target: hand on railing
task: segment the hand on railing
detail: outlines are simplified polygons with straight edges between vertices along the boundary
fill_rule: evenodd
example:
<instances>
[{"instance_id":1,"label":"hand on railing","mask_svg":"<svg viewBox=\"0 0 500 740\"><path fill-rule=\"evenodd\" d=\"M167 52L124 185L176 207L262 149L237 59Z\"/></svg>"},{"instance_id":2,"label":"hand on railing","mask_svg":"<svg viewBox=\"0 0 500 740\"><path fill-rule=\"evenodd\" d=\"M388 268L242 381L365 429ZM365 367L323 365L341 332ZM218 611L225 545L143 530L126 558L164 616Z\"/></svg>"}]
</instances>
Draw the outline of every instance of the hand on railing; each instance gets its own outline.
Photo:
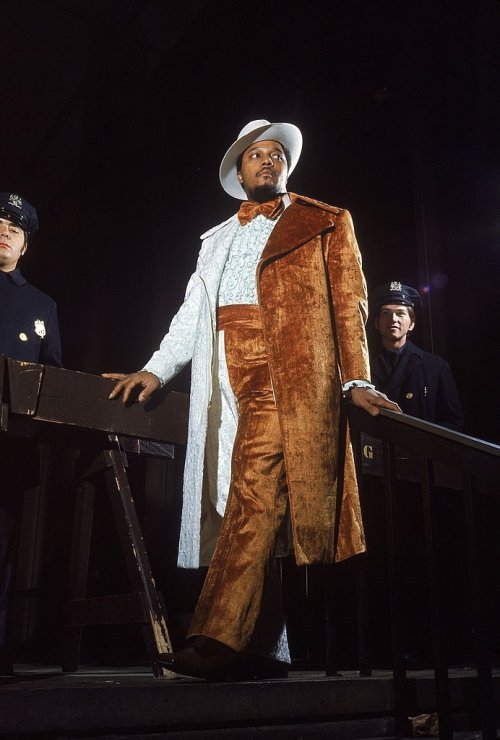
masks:
<instances>
[{"instance_id":1,"label":"hand on railing","mask_svg":"<svg viewBox=\"0 0 500 740\"><path fill-rule=\"evenodd\" d=\"M392 411L401 413L401 409L398 404L390 400L385 394L374 389L362 387L352 387L350 393L351 399L354 405L366 410L370 415L375 416L380 413L380 408L386 408Z\"/></svg>"},{"instance_id":2,"label":"hand on railing","mask_svg":"<svg viewBox=\"0 0 500 740\"><path fill-rule=\"evenodd\" d=\"M133 390L138 386L142 387L137 399L141 403L145 401L157 390L161 387L161 383L159 379L155 374L145 371L139 371L131 374L115 373L103 373L102 377L118 380L108 398L113 399L123 393L123 403L127 403Z\"/></svg>"}]
</instances>

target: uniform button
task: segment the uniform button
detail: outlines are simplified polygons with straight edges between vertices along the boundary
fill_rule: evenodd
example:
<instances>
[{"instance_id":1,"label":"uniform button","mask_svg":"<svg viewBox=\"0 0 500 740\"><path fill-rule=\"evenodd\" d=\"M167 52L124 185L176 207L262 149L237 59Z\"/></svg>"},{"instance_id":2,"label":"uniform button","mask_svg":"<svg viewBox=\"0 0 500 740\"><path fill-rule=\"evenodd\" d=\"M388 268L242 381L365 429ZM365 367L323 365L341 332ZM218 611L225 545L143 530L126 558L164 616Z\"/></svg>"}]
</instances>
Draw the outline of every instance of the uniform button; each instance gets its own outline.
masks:
<instances>
[{"instance_id":1,"label":"uniform button","mask_svg":"<svg viewBox=\"0 0 500 740\"><path fill-rule=\"evenodd\" d=\"M24 342L28 341L28 339L27 335L23 332L22 331L19 335L19 338Z\"/></svg>"},{"instance_id":2,"label":"uniform button","mask_svg":"<svg viewBox=\"0 0 500 740\"><path fill-rule=\"evenodd\" d=\"M409 400L413 398L413 394L412 392L408 392L406 395L406 399L408 399Z\"/></svg>"}]
</instances>

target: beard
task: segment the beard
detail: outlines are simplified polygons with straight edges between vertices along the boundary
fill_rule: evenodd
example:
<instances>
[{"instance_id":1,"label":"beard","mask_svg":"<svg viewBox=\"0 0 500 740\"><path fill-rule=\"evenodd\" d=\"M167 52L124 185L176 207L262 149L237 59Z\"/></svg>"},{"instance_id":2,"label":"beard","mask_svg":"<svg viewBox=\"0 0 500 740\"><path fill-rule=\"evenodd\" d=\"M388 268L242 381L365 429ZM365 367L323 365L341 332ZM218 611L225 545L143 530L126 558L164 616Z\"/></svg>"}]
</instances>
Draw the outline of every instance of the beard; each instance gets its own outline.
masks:
<instances>
[{"instance_id":1,"label":"beard","mask_svg":"<svg viewBox=\"0 0 500 740\"><path fill-rule=\"evenodd\" d=\"M256 186L248 195L250 200L255 201L259 203L263 203L270 200L276 198L284 192L279 186L270 183L266 183L261 185Z\"/></svg>"}]
</instances>

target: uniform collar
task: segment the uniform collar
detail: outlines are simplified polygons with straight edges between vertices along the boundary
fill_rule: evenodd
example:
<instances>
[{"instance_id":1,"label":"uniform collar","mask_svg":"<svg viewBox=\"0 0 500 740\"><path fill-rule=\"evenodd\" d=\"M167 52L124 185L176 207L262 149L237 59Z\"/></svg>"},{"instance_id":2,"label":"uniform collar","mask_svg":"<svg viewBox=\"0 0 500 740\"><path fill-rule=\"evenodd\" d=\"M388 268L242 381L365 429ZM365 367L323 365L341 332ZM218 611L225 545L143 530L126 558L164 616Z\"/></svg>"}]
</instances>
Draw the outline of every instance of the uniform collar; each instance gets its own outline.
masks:
<instances>
[{"instance_id":1,"label":"uniform collar","mask_svg":"<svg viewBox=\"0 0 500 740\"><path fill-rule=\"evenodd\" d=\"M409 346L409 341L407 340L404 345L400 348L394 351L388 349L382 345L382 353L384 357L388 357L396 355L399 359L407 350Z\"/></svg>"},{"instance_id":2,"label":"uniform collar","mask_svg":"<svg viewBox=\"0 0 500 740\"><path fill-rule=\"evenodd\" d=\"M27 282L25 278L21 275L21 271L17 266L16 269L9 272L5 272L2 270L0 270L0 274L5 275L5 279L10 280L13 284L18 286L23 285Z\"/></svg>"},{"instance_id":3,"label":"uniform collar","mask_svg":"<svg viewBox=\"0 0 500 740\"><path fill-rule=\"evenodd\" d=\"M21 286L27 282L20 272L19 268L17 268L13 271L6 272L0 271L2 275L4 275L9 279L17 286Z\"/></svg>"}]
</instances>

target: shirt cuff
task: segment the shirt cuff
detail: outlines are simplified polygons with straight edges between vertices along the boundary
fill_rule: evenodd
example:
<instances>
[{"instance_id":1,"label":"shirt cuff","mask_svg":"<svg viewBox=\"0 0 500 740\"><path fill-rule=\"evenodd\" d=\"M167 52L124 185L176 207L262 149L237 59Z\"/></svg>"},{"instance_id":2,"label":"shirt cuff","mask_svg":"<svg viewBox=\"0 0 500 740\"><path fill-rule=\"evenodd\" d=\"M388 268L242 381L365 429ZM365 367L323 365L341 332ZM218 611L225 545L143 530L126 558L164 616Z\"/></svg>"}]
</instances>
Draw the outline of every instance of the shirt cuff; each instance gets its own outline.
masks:
<instances>
[{"instance_id":1,"label":"shirt cuff","mask_svg":"<svg viewBox=\"0 0 500 740\"><path fill-rule=\"evenodd\" d=\"M140 370L144 372L149 372L157 377L160 383L160 388L164 387L165 383L165 382L161 376L152 370L148 369L147 365Z\"/></svg>"},{"instance_id":2,"label":"shirt cuff","mask_svg":"<svg viewBox=\"0 0 500 740\"><path fill-rule=\"evenodd\" d=\"M375 385L372 384L365 380L352 380L344 383L342 389L343 393L345 393L349 390L355 387L375 389Z\"/></svg>"}]
</instances>

